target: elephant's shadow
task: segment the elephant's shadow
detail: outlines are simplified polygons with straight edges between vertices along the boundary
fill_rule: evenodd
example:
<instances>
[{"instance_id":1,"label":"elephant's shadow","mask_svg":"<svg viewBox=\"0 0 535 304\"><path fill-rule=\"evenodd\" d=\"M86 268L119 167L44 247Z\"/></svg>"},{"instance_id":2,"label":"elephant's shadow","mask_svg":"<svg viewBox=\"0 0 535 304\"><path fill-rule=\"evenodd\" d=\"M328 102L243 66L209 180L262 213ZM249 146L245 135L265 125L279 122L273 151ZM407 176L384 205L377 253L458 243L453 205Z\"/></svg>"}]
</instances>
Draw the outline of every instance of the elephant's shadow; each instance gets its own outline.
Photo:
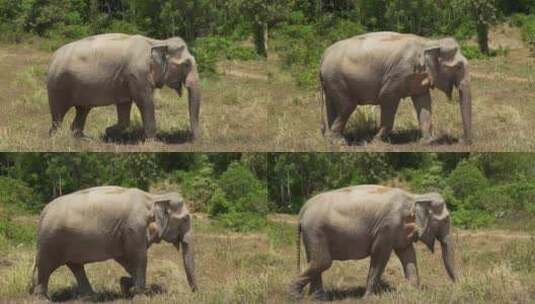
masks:
<instances>
[{"instance_id":1,"label":"elephant's shadow","mask_svg":"<svg viewBox=\"0 0 535 304\"><path fill-rule=\"evenodd\" d=\"M141 143L145 141L144 129L140 126L141 127L128 128L130 129L120 132L106 132L101 136L101 140L107 143L123 144L127 145L132 144L137 144ZM192 140L192 133L188 130L173 130L171 131L167 131L159 132L155 135L157 140L167 144L181 144L193 141Z\"/></svg>"},{"instance_id":2,"label":"elephant's shadow","mask_svg":"<svg viewBox=\"0 0 535 304\"><path fill-rule=\"evenodd\" d=\"M416 143L421 139L421 134L419 129L408 129L399 131L393 130L387 137L385 141L391 144L398 145ZM373 140L378 131L378 128L357 128L359 129L354 129L348 132L345 137L349 145L365 145ZM430 144L435 145L451 145L459 142L459 139L447 134L443 134L434 138Z\"/></svg>"},{"instance_id":3,"label":"elephant's shadow","mask_svg":"<svg viewBox=\"0 0 535 304\"><path fill-rule=\"evenodd\" d=\"M132 297L117 291L107 290L101 290L97 291L91 296L81 298L78 292L78 288L76 285L67 288L63 288L53 292L50 294L50 298L51 302L67 302L75 300L81 300L84 302L91 302L96 303L109 302L121 299L129 299ZM156 284L152 284L145 292L144 295L151 297L151 296L165 293L168 291L161 286Z\"/></svg>"},{"instance_id":4,"label":"elephant's shadow","mask_svg":"<svg viewBox=\"0 0 535 304\"><path fill-rule=\"evenodd\" d=\"M362 286L360 287L342 288L326 289L325 291L326 301L337 301L347 299L358 299L363 297L365 293L366 288ZM396 291L390 284L386 282L381 280L377 289L376 294L380 294L382 293Z\"/></svg>"}]
</instances>

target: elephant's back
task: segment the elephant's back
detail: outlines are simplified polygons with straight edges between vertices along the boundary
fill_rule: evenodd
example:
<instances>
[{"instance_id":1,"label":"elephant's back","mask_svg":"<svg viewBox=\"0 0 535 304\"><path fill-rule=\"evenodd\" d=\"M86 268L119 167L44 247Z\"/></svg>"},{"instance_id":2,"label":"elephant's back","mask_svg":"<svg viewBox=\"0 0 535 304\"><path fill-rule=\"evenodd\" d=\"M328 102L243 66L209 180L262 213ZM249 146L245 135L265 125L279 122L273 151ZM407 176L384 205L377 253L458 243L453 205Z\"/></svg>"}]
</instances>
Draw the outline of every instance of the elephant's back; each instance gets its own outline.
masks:
<instances>
[{"instance_id":1,"label":"elephant's back","mask_svg":"<svg viewBox=\"0 0 535 304\"><path fill-rule=\"evenodd\" d=\"M123 34L100 34L102 35L91 36L65 45L58 49L53 55L49 65L47 79L49 83L61 79L71 79L77 83L98 81L108 82L121 72L127 65L132 53L142 49L148 53L149 43L145 37L141 36L134 36Z\"/></svg>"},{"instance_id":2,"label":"elephant's back","mask_svg":"<svg viewBox=\"0 0 535 304\"><path fill-rule=\"evenodd\" d=\"M316 214L335 214L336 216L367 217L373 216L382 210L386 210L392 207L392 203L408 195L405 191L397 188L393 188L379 185L359 185L357 186L351 186L322 193L315 196L305 203L300 213L300 218Z\"/></svg>"},{"instance_id":3,"label":"elephant's back","mask_svg":"<svg viewBox=\"0 0 535 304\"><path fill-rule=\"evenodd\" d=\"M110 186L86 189L68 194L57 198L47 204L41 214L40 225L40 230L57 231L68 231L74 233L79 230L80 225L93 226L105 225L114 221L119 217L132 210L134 210L137 202L136 197L136 192L141 190Z\"/></svg>"}]
</instances>

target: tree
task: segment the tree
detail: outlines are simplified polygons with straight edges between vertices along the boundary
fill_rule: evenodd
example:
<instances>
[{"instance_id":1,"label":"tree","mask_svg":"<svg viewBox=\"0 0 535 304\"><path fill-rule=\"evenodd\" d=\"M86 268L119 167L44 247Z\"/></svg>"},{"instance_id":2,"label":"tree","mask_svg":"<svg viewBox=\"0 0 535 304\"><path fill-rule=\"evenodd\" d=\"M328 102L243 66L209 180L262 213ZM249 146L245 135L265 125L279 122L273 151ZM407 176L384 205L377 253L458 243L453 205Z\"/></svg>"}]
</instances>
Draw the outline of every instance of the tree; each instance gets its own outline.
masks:
<instances>
[{"instance_id":1,"label":"tree","mask_svg":"<svg viewBox=\"0 0 535 304\"><path fill-rule=\"evenodd\" d=\"M497 12L495 2L495 0L468 0L468 5L476 26L476 30L477 38L480 50L484 55L489 55L488 35L490 27L497 22Z\"/></svg>"},{"instance_id":2,"label":"tree","mask_svg":"<svg viewBox=\"0 0 535 304\"><path fill-rule=\"evenodd\" d=\"M269 1L261 0L234 0L232 4L238 12L243 12L246 16L252 27L254 41L256 50L259 55L267 58L268 52L268 46L269 28L286 19L288 16L293 5L294 0L273 0Z\"/></svg>"}]
</instances>

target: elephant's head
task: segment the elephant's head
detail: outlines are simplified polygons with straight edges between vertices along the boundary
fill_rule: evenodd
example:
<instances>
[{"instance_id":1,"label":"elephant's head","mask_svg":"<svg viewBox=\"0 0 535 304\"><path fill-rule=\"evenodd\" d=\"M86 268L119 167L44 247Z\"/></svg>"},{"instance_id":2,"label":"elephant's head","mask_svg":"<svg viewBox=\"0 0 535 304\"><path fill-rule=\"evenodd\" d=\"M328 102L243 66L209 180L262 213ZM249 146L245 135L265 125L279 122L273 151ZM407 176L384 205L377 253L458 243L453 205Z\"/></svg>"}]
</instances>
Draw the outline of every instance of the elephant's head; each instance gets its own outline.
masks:
<instances>
[{"instance_id":1,"label":"elephant's head","mask_svg":"<svg viewBox=\"0 0 535 304\"><path fill-rule=\"evenodd\" d=\"M464 136L465 143L471 143L471 118L472 106L470 82L469 67L467 59L461 54L459 45L454 38L445 38L437 41L429 42L424 51L425 64L431 73L432 81L431 85L441 90L451 99L453 87L457 87L459 91L461 114L463 122Z\"/></svg>"},{"instance_id":2,"label":"elephant's head","mask_svg":"<svg viewBox=\"0 0 535 304\"><path fill-rule=\"evenodd\" d=\"M437 193L430 193L426 194L416 195L415 200L416 223L419 229L418 239L427 245L427 246L433 253L434 249L435 240L438 240L441 244L443 261L447 272L450 278L455 282L456 278L454 263L453 245L449 234L450 230L450 217L443 197Z\"/></svg>"},{"instance_id":3,"label":"elephant's head","mask_svg":"<svg viewBox=\"0 0 535 304\"><path fill-rule=\"evenodd\" d=\"M197 291L195 272L195 268L193 248L191 216L183 201L182 197L177 193L169 193L169 194L161 196L155 201L152 208L153 220L148 229L148 235L152 236L153 241L158 242L162 239L173 244L179 251L182 246L183 262L189 285L193 291Z\"/></svg>"},{"instance_id":4,"label":"elephant's head","mask_svg":"<svg viewBox=\"0 0 535 304\"><path fill-rule=\"evenodd\" d=\"M160 87L166 85L172 88L181 96L182 94L182 87L185 86L188 90L188 96L191 130L193 139L200 137L199 121L199 117L201 98L200 85L196 62L194 57L190 53L184 41L181 38L175 37L166 40L161 44L156 45L152 47L151 52L152 63L151 71L156 87Z\"/></svg>"}]
</instances>

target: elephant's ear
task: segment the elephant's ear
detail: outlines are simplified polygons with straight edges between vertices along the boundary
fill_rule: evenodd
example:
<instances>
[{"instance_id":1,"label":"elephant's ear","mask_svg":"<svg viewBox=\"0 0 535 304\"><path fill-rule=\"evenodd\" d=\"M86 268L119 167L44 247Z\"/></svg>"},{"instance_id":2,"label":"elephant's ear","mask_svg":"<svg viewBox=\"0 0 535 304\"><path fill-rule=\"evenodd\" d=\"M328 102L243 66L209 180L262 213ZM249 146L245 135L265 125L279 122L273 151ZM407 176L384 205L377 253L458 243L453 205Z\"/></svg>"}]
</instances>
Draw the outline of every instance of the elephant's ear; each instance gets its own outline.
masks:
<instances>
[{"instance_id":1,"label":"elephant's ear","mask_svg":"<svg viewBox=\"0 0 535 304\"><path fill-rule=\"evenodd\" d=\"M416 214L417 216L429 218L431 216L435 219L440 221L448 217L449 213L446 207L443 197L437 193L431 193L426 195L422 195L416 198ZM420 219L423 220L423 218Z\"/></svg>"},{"instance_id":2,"label":"elephant's ear","mask_svg":"<svg viewBox=\"0 0 535 304\"><path fill-rule=\"evenodd\" d=\"M154 222L156 225L158 238L161 239L167 229L169 221L170 211L169 212L170 206L170 200L164 200L162 201L157 201L153 204L152 212L154 216Z\"/></svg>"},{"instance_id":3,"label":"elephant's ear","mask_svg":"<svg viewBox=\"0 0 535 304\"><path fill-rule=\"evenodd\" d=\"M164 79L167 71L167 67L168 63L167 64L168 46L163 44L161 45L156 45L152 47L150 51L151 63L150 70L151 76L156 87L160 88L163 84Z\"/></svg>"}]
</instances>

